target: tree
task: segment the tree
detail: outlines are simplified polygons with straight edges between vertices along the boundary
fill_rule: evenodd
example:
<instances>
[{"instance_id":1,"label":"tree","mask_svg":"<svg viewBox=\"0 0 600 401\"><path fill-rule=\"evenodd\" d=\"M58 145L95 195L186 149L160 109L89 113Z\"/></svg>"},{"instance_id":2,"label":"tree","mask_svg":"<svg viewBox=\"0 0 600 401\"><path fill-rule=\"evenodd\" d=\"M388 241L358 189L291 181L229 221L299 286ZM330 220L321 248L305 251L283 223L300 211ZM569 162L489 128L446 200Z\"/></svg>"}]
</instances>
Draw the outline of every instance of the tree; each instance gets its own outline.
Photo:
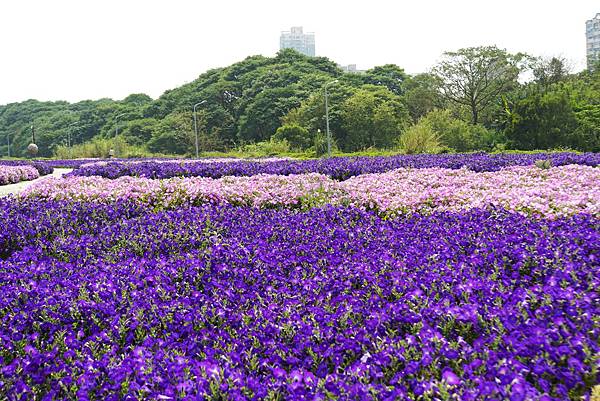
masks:
<instances>
[{"instance_id":1,"label":"tree","mask_svg":"<svg viewBox=\"0 0 600 401\"><path fill-rule=\"evenodd\" d=\"M577 148L587 151L600 152L600 104L592 105L590 104L575 112L578 125L574 135L578 144Z\"/></svg>"},{"instance_id":2,"label":"tree","mask_svg":"<svg viewBox=\"0 0 600 401\"><path fill-rule=\"evenodd\" d=\"M191 112L184 113L170 114L161 121L153 136L148 143L148 147L152 152L178 154L185 154L191 152L194 146L194 134L191 123L192 119Z\"/></svg>"},{"instance_id":3,"label":"tree","mask_svg":"<svg viewBox=\"0 0 600 401\"><path fill-rule=\"evenodd\" d=\"M474 150L478 147L476 144L477 140L474 136L474 130L472 130L469 124L461 120L452 117L449 110L436 110L431 112L421 119L419 123L428 123L432 130L435 132L441 143L456 151L463 152Z\"/></svg>"},{"instance_id":4,"label":"tree","mask_svg":"<svg viewBox=\"0 0 600 401\"><path fill-rule=\"evenodd\" d=\"M293 88L289 87L264 90L260 93L246 109L239 121L239 129L238 136L240 140L248 142L257 142L269 139L275 132L279 125L280 118L286 114L292 109L299 106L302 99L298 98Z\"/></svg>"},{"instance_id":5,"label":"tree","mask_svg":"<svg viewBox=\"0 0 600 401\"><path fill-rule=\"evenodd\" d=\"M444 53L443 60L432 70L442 80L441 93L448 101L468 108L471 115L471 122L476 125L479 121L479 115L483 111L503 95L518 85L517 80L523 68L522 63L526 56L522 54L513 55L494 46L486 47L472 47Z\"/></svg>"},{"instance_id":6,"label":"tree","mask_svg":"<svg viewBox=\"0 0 600 401\"><path fill-rule=\"evenodd\" d=\"M549 86L565 80L569 74L570 68L564 58L558 57L553 57L549 59L538 58L533 61L533 66L532 70L535 82L545 89L548 89Z\"/></svg>"},{"instance_id":7,"label":"tree","mask_svg":"<svg viewBox=\"0 0 600 401\"><path fill-rule=\"evenodd\" d=\"M503 139L495 130L489 130L481 125L473 125L453 116L450 110L443 110L439 109L431 112L421 119L418 123L427 123L431 128L438 138L441 144L452 150L460 152L465 152L477 150L490 150Z\"/></svg>"},{"instance_id":8,"label":"tree","mask_svg":"<svg viewBox=\"0 0 600 401\"><path fill-rule=\"evenodd\" d=\"M324 101L324 93L322 89L314 92L306 99L301 103L300 107L291 110L284 116L280 119L282 124L298 124L305 128L311 133L326 132L326 125ZM329 111L329 119L330 131L334 140L340 143L346 143L347 133L343 125L342 112L343 105L345 101L357 91L351 86L345 84L345 80L328 87Z\"/></svg>"},{"instance_id":9,"label":"tree","mask_svg":"<svg viewBox=\"0 0 600 401\"><path fill-rule=\"evenodd\" d=\"M149 145L156 152L168 153L170 148L179 152L189 151L186 137L167 129L179 115L191 112L193 104L206 100L200 109L204 112L205 124L199 132L200 149L227 150L245 143L269 140L281 124L281 119L294 109L301 109L303 116L301 125L314 135L318 129L324 130L323 85L335 78L340 81L330 87L331 112L331 131L341 143L346 135L341 123L340 107L344 100L368 81L400 94L407 75L399 67L390 65L373 68L369 74L346 74L332 61L324 57L308 57L290 49L284 49L274 57L252 56L226 67L208 70L193 81L167 91L155 100L144 94L132 94L119 101L104 99L74 103L29 101L0 106L0 139L11 134L11 154L24 155L29 141L27 132L33 122L39 129L40 155L49 156L56 147L65 144L70 133L76 145L97 138L114 139L118 114L119 134L136 146ZM0 152L6 154L6 139L0 141ZM68 111L68 118L57 116ZM177 144L172 141L184 141Z\"/></svg>"},{"instance_id":10,"label":"tree","mask_svg":"<svg viewBox=\"0 0 600 401\"><path fill-rule=\"evenodd\" d=\"M440 139L437 134L433 129L428 121L420 120L418 123L411 126L403 133L399 139L399 144L402 150L407 154L424 153L439 153L442 149Z\"/></svg>"},{"instance_id":11,"label":"tree","mask_svg":"<svg viewBox=\"0 0 600 401\"><path fill-rule=\"evenodd\" d=\"M342 107L342 114L343 126L347 133L346 141L338 143L343 150L354 151L370 147L387 148L393 146L394 142L408 123L409 117L405 107L400 98L386 88L370 85L366 85L345 101Z\"/></svg>"},{"instance_id":12,"label":"tree","mask_svg":"<svg viewBox=\"0 0 600 401\"><path fill-rule=\"evenodd\" d=\"M146 118L144 119L138 119L130 121L127 124L122 130L122 135L128 143L136 145L142 145L148 142L159 128L159 120L152 118Z\"/></svg>"},{"instance_id":13,"label":"tree","mask_svg":"<svg viewBox=\"0 0 600 401\"><path fill-rule=\"evenodd\" d=\"M419 74L409 79L404 85L405 87L404 101L411 116L414 122L418 121L419 119L435 109L441 108L445 108L445 101L442 97L439 90L440 85L440 81L437 76L430 74Z\"/></svg>"},{"instance_id":14,"label":"tree","mask_svg":"<svg viewBox=\"0 0 600 401\"><path fill-rule=\"evenodd\" d=\"M389 90L396 95L401 96L405 92L404 83L408 80L408 76L403 69L394 64L388 64L381 66L377 66L365 72L364 77L365 83L381 86L385 86Z\"/></svg>"},{"instance_id":15,"label":"tree","mask_svg":"<svg viewBox=\"0 0 600 401\"><path fill-rule=\"evenodd\" d=\"M543 93L535 93L517 102L510 112L511 122L507 130L506 134L512 146L518 149L530 150L549 149L559 147L577 146L572 135L578 125L576 117L565 92L559 91Z\"/></svg>"},{"instance_id":16,"label":"tree","mask_svg":"<svg viewBox=\"0 0 600 401\"><path fill-rule=\"evenodd\" d=\"M123 99L122 103L128 104L132 104L138 106L139 106L151 103L153 100L151 97L145 94L141 93L136 93L138 94L132 94L128 95L125 99Z\"/></svg>"},{"instance_id":17,"label":"tree","mask_svg":"<svg viewBox=\"0 0 600 401\"><path fill-rule=\"evenodd\" d=\"M314 139L310 134L307 129L297 124L292 124L288 125L284 125L278 128L273 138L278 141L286 140L292 148L296 149L305 150L312 146Z\"/></svg>"}]
</instances>

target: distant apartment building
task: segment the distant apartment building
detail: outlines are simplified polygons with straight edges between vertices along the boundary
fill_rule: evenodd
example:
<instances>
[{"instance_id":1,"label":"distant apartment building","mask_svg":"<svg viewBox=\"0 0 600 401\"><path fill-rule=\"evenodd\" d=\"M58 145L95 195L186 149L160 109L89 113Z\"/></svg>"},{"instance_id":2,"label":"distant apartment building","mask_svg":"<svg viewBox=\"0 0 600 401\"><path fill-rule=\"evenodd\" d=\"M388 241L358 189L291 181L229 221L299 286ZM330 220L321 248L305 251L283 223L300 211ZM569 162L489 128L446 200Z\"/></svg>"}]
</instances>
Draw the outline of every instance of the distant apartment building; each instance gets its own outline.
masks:
<instances>
[{"instance_id":1,"label":"distant apartment building","mask_svg":"<svg viewBox=\"0 0 600 401\"><path fill-rule=\"evenodd\" d=\"M338 64L338 65L344 72L360 74L365 72L365 70L361 70L357 69L357 65L356 64L342 65Z\"/></svg>"},{"instance_id":2,"label":"distant apartment building","mask_svg":"<svg viewBox=\"0 0 600 401\"><path fill-rule=\"evenodd\" d=\"M281 32L280 41L280 49L285 49L289 48L294 49L303 54L309 56L315 56L315 34L311 32L303 33L303 27L292 27L290 31L285 31Z\"/></svg>"},{"instance_id":3,"label":"distant apartment building","mask_svg":"<svg viewBox=\"0 0 600 401\"><path fill-rule=\"evenodd\" d=\"M586 21L586 28L587 50L587 65L590 69L594 64L600 60L600 13L597 13L593 19Z\"/></svg>"}]
</instances>

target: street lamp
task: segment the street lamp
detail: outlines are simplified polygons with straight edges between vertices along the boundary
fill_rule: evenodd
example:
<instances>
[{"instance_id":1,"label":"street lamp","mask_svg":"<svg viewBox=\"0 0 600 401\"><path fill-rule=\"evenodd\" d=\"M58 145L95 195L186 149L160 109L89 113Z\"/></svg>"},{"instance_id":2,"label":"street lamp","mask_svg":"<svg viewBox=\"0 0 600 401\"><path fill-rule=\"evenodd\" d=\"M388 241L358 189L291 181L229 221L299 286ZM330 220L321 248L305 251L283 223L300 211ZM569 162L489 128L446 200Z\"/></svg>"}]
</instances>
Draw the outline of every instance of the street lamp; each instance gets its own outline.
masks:
<instances>
[{"instance_id":1,"label":"street lamp","mask_svg":"<svg viewBox=\"0 0 600 401\"><path fill-rule=\"evenodd\" d=\"M10 133L7 133L7 153L8 153L7 157L10 158Z\"/></svg>"},{"instance_id":2,"label":"street lamp","mask_svg":"<svg viewBox=\"0 0 600 401\"><path fill-rule=\"evenodd\" d=\"M207 100L203 100L200 102L196 103L193 107L194 124L195 138L195 151L196 159L200 158L199 157L199 144L198 133L196 109L199 106L207 102L205 101Z\"/></svg>"},{"instance_id":3,"label":"street lamp","mask_svg":"<svg viewBox=\"0 0 600 401\"><path fill-rule=\"evenodd\" d=\"M33 123L31 127L32 137L32 141L27 147L27 151L30 156L33 156L37 154L39 150L39 149L35 142L35 128Z\"/></svg>"},{"instance_id":4,"label":"street lamp","mask_svg":"<svg viewBox=\"0 0 600 401\"><path fill-rule=\"evenodd\" d=\"M331 157L331 135L329 125L329 116L328 97L328 93L327 89L329 85L338 82L337 78L335 80L328 82L324 85L325 109L326 117L326 127L327 141L328 157Z\"/></svg>"}]
</instances>

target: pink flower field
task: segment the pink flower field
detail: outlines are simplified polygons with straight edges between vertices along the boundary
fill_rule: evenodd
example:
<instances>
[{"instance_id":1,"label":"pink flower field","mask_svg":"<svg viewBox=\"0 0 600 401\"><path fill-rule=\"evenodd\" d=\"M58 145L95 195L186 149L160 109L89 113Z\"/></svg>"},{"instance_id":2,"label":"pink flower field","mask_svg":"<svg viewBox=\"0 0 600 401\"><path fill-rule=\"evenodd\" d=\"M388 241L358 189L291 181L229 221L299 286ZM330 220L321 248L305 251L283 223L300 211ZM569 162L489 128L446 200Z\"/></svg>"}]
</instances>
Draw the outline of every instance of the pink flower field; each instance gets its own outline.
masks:
<instances>
[{"instance_id":1,"label":"pink flower field","mask_svg":"<svg viewBox=\"0 0 600 401\"><path fill-rule=\"evenodd\" d=\"M326 204L347 205L376 211L385 215L404 213L430 213L434 211L458 211L476 208L502 208L512 211L548 217L569 216L577 213L600 214L600 169L588 166L568 165L544 169L533 166L509 167L496 172L476 172L466 169L457 170L438 168L414 169L399 169L384 173L360 175L341 182L320 174L304 174L285 176L264 174L247 177L225 177L217 179L197 177L157 180L133 177L122 177L114 180L98 177L70 177L63 179L48 178L30 187L22 196L52 200L68 199L108 203L116 201L130 200L163 208L173 208L183 204L228 204L258 207L307 207Z\"/></svg>"},{"instance_id":2,"label":"pink flower field","mask_svg":"<svg viewBox=\"0 0 600 401\"><path fill-rule=\"evenodd\" d=\"M35 179L39 177L39 172L35 167L27 165L19 166L14 166L0 165L0 185L5 185L17 183L22 181L26 181Z\"/></svg>"}]
</instances>

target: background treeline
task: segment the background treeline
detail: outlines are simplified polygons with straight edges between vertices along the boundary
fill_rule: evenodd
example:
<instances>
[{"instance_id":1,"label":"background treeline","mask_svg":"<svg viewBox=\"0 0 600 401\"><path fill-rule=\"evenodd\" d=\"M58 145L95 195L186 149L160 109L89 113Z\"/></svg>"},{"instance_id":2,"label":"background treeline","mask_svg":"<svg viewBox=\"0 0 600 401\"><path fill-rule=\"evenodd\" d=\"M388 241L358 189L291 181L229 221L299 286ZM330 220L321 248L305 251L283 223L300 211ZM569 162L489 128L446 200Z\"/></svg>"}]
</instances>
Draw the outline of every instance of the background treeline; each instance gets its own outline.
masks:
<instances>
[{"instance_id":1,"label":"background treeline","mask_svg":"<svg viewBox=\"0 0 600 401\"><path fill-rule=\"evenodd\" d=\"M251 153L273 153L304 152L319 156L326 152L324 86L329 82L330 126L336 151L353 152L368 150L400 150L408 153L514 149L523 150L564 148L587 151L600 151L600 70L571 74L565 61L559 58L541 59L522 54L511 54L495 47L476 47L445 53L440 62L427 73L411 76L395 65L379 66L360 74L343 72L335 63L324 57L306 57L292 50L282 50L274 57L253 56L227 67L208 71L192 82L166 92L155 101L145 94L133 94L120 101L108 99L82 101L77 103L28 101L0 106L0 154L5 157L9 140L12 156L24 156L31 139L31 128L33 124L40 156L107 156L109 148L115 148L119 156L140 156L148 154L192 154L194 150L193 105L201 101L207 101L198 107L199 145L202 152L245 151Z\"/></svg>"}]
</instances>

